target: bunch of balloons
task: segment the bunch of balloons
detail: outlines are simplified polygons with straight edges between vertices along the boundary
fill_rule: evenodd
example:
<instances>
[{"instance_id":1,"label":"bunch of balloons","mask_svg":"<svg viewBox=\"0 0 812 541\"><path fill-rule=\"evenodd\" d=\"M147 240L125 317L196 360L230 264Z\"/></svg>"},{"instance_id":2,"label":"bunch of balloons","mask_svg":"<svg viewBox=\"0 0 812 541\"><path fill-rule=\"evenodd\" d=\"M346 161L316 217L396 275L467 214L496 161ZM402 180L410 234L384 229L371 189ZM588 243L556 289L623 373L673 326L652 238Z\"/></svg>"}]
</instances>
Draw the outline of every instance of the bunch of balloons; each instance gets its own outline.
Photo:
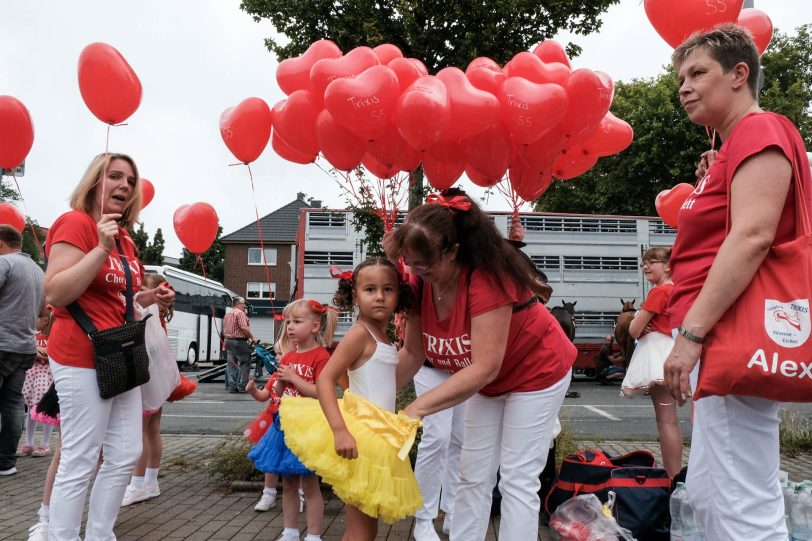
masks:
<instances>
[{"instance_id":1,"label":"bunch of balloons","mask_svg":"<svg viewBox=\"0 0 812 541\"><path fill-rule=\"evenodd\" d=\"M567 180L591 168L598 158L622 151L634 137L630 125L609 113L614 87L610 76L586 69L572 70L564 49L556 41L544 41L532 52L521 52L503 67L487 57L474 58L465 72L450 66L431 76L421 60L406 57L391 43L372 48L360 46L344 54L331 40L318 40L301 55L279 63L277 81L287 97L270 108L257 98L250 98L221 116L221 132L225 142L239 160L247 163L259 155L270 137L275 152L289 161L305 164L314 162L320 153L336 170L349 171L361 165L381 180L423 165L425 175L436 189L449 188L465 172L474 183L488 188L502 181L508 173L512 189L527 201L539 197L554 177Z\"/></svg>"}]
</instances>

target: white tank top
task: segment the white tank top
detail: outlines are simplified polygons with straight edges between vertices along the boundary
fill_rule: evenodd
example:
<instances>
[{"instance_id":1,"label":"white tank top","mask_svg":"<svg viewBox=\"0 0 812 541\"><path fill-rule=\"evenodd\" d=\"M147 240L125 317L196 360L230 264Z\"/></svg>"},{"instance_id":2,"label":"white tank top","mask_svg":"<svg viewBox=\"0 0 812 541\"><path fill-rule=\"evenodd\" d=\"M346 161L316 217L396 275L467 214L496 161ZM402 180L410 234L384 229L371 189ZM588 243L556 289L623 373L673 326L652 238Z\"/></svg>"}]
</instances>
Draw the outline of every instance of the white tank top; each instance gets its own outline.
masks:
<instances>
[{"instance_id":1,"label":"white tank top","mask_svg":"<svg viewBox=\"0 0 812 541\"><path fill-rule=\"evenodd\" d=\"M376 348L373 354L363 365L356 369L348 371L350 391L372 402L378 406L394 413L396 405L396 367L398 360L398 354L396 346L379 341L371 330L364 325L376 343Z\"/></svg>"}]
</instances>

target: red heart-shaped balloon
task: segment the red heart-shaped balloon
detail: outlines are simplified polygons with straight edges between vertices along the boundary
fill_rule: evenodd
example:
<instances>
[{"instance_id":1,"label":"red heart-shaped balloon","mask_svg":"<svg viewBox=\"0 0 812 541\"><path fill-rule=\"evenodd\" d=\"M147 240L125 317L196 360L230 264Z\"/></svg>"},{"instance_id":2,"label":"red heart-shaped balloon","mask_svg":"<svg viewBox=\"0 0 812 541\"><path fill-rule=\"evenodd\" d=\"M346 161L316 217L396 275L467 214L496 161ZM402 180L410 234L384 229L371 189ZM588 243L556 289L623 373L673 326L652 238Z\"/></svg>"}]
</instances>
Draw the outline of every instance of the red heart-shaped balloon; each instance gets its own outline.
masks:
<instances>
[{"instance_id":1,"label":"red heart-shaped balloon","mask_svg":"<svg viewBox=\"0 0 812 541\"><path fill-rule=\"evenodd\" d=\"M296 57L286 59L280 62L277 68L276 77L279 87L287 96L298 90L312 90L310 83L310 72L315 63L323 59L334 59L342 56L341 50L335 43L329 40L324 39L313 42L304 53Z\"/></svg>"},{"instance_id":2,"label":"red heart-shaped balloon","mask_svg":"<svg viewBox=\"0 0 812 541\"><path fill-rule=\"evenodd\" d=\"M374 140L369 141L366 153L374 157L381 163L389 167L396 167L398 162L399 157L402 151L408 144L401 135L398 129L391 121L381 131Z\"/></svg>"},{"instance_id":3,"label":"red heart-shaped balloon","mask_svg":"<svg viewBox=\"0 0 812 541\"><path fill-rule=\"evenodd\" d=\"M310 91L299 90L292 93L288 98L277 103L273 108L274 131L291 147L304 155L315 156L319 151L319 145L316 133L316 119L322 108L320 103Z\"/></svg>"},{"instance_id":4,"label":"red heart-shaped balloon","mask_svg":"<svg viewBox=\"0 0 812 541\"><path fill-rule=\"evenodd\" d=\"M464 150L462 144L457 141L446 141L438 144L423 154L423 169L427 179L437 190L445 190L451 187L460 177L464 171L465 167Z\"/></svg>"},{"instance_id":5,"label":"red heart-shaped balloon","mask_svg":"<svg viewBox=\"0 0 812 541\"><path fill-rule=\"evenodd\" d=\"M517 160L511 163L520 162L531 170L550 172L555 161L563 150L567 137L560 129L556 127L528 145L519 145L517 148Z\"/></svg>"},{"instance_id":6,"label":"red heart-shaped balloon","mask_svg":"<svg viewBox=\"0 0 812 541\"><path fill-rule=\"evenodd\" d=\"M226 109L221 115L219 125L221 135L225 144L236 158L243 163L251 163L259 157L267 145L272 129L272 116L271 111L266 102L260 98L252 97L244 100L235 107Z\"/></svg>"},{"instance_id":7,"label":"red heart-shaped balloon","mask_svg":"<svg viewBox=\"0 0 812 541\"><path fill-rule=\"evenodd\" d=\"M741 10L744 0L645 0L644 5L646 14L652 25L657 32L671 47L676 48L694 32L708 30L719 24L729 22L735 22Z\"/></svg>"},{"instance_id":8,"label":"red heart-shaped balloon","mask_svg":"<svg viewBox=\"0 0 812 541\"><path fill-rule=\"evenodd\" d=\"M504 122L512 134L517 144L529 144L557 126L567 112L569 102L566 91L562 86L555 84L539 84L533 83L521 77L509 77L500 88L499 99L501 106L500 113Z\"/></svg>"},{"instance_id":9,"label":"red heart-shaped balloon","mask_svg":"<svg viewBox=\"0 0 812 541\"><path fill-rule=\"evenodd\" d=\"M201 254L207 251L215 240L219 226L217 213L210 204L203 202L180 206L175 212L173 218L174 229L179 239L190 252L197 254Z\"/></svg>"},{"instance_id":10,"label":"red heart-shaped balloon","mask_svg":"<svg viewBox=\"0 0 812 541\"><path fill-rule=\"evenodd\" d=\"M477 134L484 130L495 122L498 117L499 109L499 102L493 94L479 89L472 85L464 73L460 69L453 67L447 67L438 72L437 78L441 80L447 89L451 108L451 120L445 135L446 140L457 140Z\"/></svg>"},{"instance_id":11,"label":"red heart-shaped balloon","mask_svg":"<svg viewBox=\"0 0 812 541\"><path fill-rule=\"evenodd\" d=\"M568 180L579 176L594 166L598 159L598 156L587 153L581 147L575 147L560 154L553 164L552 173L554 177L563 180Z\"/></svg>"},{"instance_id":12,"label":"red heart-shaped balloon","mask_svg":"<svg viewBox=\"0 0 812 541\"><path fill-rule=\"evenodd\" d=\"M478 57L471 61L465 71L467 77L473 86L480 89L491 93L497 96L501 84L505 81L506 76L499 64L487 57Z\"/></svg>"},{"instance_id":13,"label":"red heart-shaped balloon","mask_svg":"<svg viewBox=\"0 0 812 541\"><path fill-rule=\"evenodd\" d=\"M691 184L685 183L681 183L669 190L663 190L656 196L655 203L655 207L660 217L666 224L675 229L678 227L679 217L679 210L692 193L694 188Z\"/></svg>"},{"instance_id":14,"label":"red heart-shaped balloon","mask_svg":"<svg viewBox=\"0 0 812 541\"><path fill-rule=\"evenodd\" d=\"M475 184L485 187L493 186L502 180L510 164L512 144L512 140L509 130L502 122L498 121L484 131L466 140L465 145L467 149L467 163L475 172L475 178L469 177Z\"/></svg>"},{"instance_id":15,"label":"red heart-shaped balloon","mask_svg":"<svg viewBox=\"0 0 812 541\"><path fill-rule=\"evenodd\" d=\"M612 101L614 89L611 78L606 74L586 69L579 69L572 72L565 86L569 101L569 108L561 121L560 128L568 135L569 139L567 146L571 146L579 142L597 127L599 123L609 110Z\"/></svg>"},{"instance_id":16,"label":"red heart-shaped balloon","mask_svg":"<svg viewBox=\"0 0 812 541\"><path fill-rule=\"evenodd\" d=\"M558 84L563 86L567 81L570 74L570 70L568 66L559 62L546 63L534 54L526 51L516 54L510 62L506 65L508 77L519 76L537 84L551 83Z\"/></svg>"},{"instance_id":17,"label":"red heart-shaped balloon","mask_svg":"<svg viewBox=\"0 0 812 541\"><path fill-rule=\"evenodd\" d=\"M142 197L141 208L142 210L147 207L154 197L155 193L155 189L153 184L147 179L142 177L140 180L141 184Z\"/></svg>"},{"instance_id":18,"label":"red heart-shaped balloon","mask_svg":"<svg viewBox=\"0 0 812 541\"><path fill-rule=\"evenodd\" d=\"M295 149L283 140L277 131L273 132L271 143L273 150L282 158L293 163L303 164L309 164L314 162L317 154L309 154L303 153Z\"/></svg>"},{"instance_id":19,"label":"red heart-shaped balloon","mask_svg":"<svg viewBox=\"0 0 812 541\"><path fill-rule=\"evenodd\" d=\"M400 87L395 73L387 66L374 65L353 79L338 79L329 84L325 93L325 105L337 122L358 135L368 140L374 140L388 125L400 94Z\"/></svg>"},{"instance_id":20,"label":"red heart-shaped balloon","mask_svg":"<svg viewBox=\"0 0 812 541\"><path fill-rule=\"evenodd\" d=\"M396 46L389 43L384 43L373 48L374 54L375 52L381 65L388 65L390 61L396 58L403 58L403 52Z\"/></svg>"},{"instance_id":21,"label":"red heart-shaped balloon","mask_svg":"<svg viewBox=\"0 0 812 541\"><path fill-rule=\"evenodd\" d=\"M447 90L443 82L436 77L427 75L416 80L399 98L393 116L393 120L405 140L417 149L424 150L432 146L444 138L451 119L451 108Z\"/></svg>"},{"instance_id":22,"label":"red heart-shaped balloon","mask_svg":"<svg viewBox=\"0 0 812 541\"><path fill-rule=\"evenodd\" d=\"M585 152L600 157L607 156L621 152L629 146L633 139L633 129L628 123L614 116L611 112L608 111L595 130L590 133L580 145Z\"/></svg>"},{"instance_id":23,"label":"red heart-shaped balloon","mask_svg":"<svg viewBox=\"0 0 812 541\"><path fill-rule=\"evenodd\" d=\"M751 8L742 9L737 20L737 24L741 25L749 30L752 36L759 55L762 55L771 41L773 33L773 25L769 16L764 12L758 9Z\"/></svg>"},{"instance_id":24,"label":"red heart-shaped balloon","mask_svg":"<svg viewBox=\"0 0 812 541\"><path fill-rule=\"evenodd\" d=\"M552 182L552 178L549 172L541 172L527 167L521 163L517 163L511 167L508 173L511 189L521 198L526 201L534 201L540 197L548 188Z\"/></svg>"},{"instance_id":25,"label":"red heart-shaped balloon","mask_svg":"<svg viewBox=\"0 0 812 541\"><path fill-rule=\"evenodd\" d=\"M33 145L34 131L29 112L22 102L12 96L2 95L0 101L0 169L13 169L19 166L25 159Z\"/></svg>"},{"instance_id":26,"label":"red heart-shaped balloon","mask_svg":"<svg viewBox=\"0 0 812 541\"><path fill-rule=\"evenodd\" d=\"M84 101L93 114L103 122L113 125L122 123L136 111L140 104L142 92L142 87L139 79L131 67L118 50L105 43L96 42L86 46L80 54L78 66L78 76L80 92Z\"/></svg>"},{"instance_id":27,"label":"red heart-shaped balloon","mask_svg":"<svg viewBox=\"0 0 812 541\"><path fill-rule=\"evenodd\" d=\"M399 169L394 166L387 166L381 163L376 159L368 154L366 154L362 161L363 166L371 173L379 179L388 179L398 173Z\"/></svg>"},{"instance_id":28,"label":"red heart-shaped balloon","mask_svg":"<svg viewBox=\"0 0 812 541\"><path fill-rule=\"evenodd\" d=\"M415 171L422 161L423 152L410 145L407 143L403 147L395 165L399 171L408 172Z\"/></svg>"},{"instance_id":29,"label":"red heart-shaped balloon","mask_svg":"<svg viewBox=\"0 0 812 541\"><path fill-rule=\"evenodd\" d=\"M553 63L555 62L563 64L569 68L571 68L570 61L565 50L561 44L554 40L549 39L541 42L534 48L532 53L537 56L543 61L547 63Z\"/></svg>"},{"instance_id":30,"label":"red heart-shaped balloon","mask_svg":"<svg viewBox=\"0 0 812 541\"><path fill-rule=\"evenodd\" d=\"M14 206L9 203L0 203L0 224L9 225L22 234L25 226L25 218Z\"/></svg>"},{"instance_id":31,"label":"red heart-shaped balloon","mask_svg":"<svg viewBox=\"0 0 812 541\"><path fill-rule=\"evenodd\" d=\"M402 92L409 88L413 82L422 77L428 75L428 71L423 63L417 59L411 58L395 58L386 65L394 71L398 79L399 85Z\"/></svg>"},{"instance_id":32,"label":"red heart-shaped balloon","mask_svg":"<svg viewBox=\"0 0 812 541\"><path fill-rule=\"evenodd\" d=\"M319 99L323 99L327 88L334 80L358 76L370 67L380 64L378 57L370 47L356 47L342 57L322 59L316 62L310 70L310 81L314 93Z\"/></svg>"},{"instance_id":33,"label":"red heart-shaped balloon","mask_svg":"<svg viewBox=\"0 0 812 541\"><path fill-rule=\"evenodd\" d=\"M354 169L360 164L364 156L368 143L367 141L359 137L336 122L326 109L320 112L316 121L316 132L320 149L323 155L331 165L337 169L347 171Z\"/></svg>"}]
</instances>

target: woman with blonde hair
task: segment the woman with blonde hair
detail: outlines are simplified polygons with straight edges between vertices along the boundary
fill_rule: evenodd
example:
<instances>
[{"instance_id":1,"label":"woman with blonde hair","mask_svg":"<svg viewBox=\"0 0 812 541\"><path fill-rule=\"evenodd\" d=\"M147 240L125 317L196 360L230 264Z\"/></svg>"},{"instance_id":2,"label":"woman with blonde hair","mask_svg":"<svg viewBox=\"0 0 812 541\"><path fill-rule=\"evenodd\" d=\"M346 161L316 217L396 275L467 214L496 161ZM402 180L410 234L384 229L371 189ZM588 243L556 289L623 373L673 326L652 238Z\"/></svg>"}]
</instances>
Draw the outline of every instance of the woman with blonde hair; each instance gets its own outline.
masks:
<instances>
[{"instance_id":1,"label":"woman with blonde hair","mask_svg":"<svg viewBox=\"0 0 812 541\"><path fill-rule=\"evenodd\" d=\"M141 399L138 387L108 399L101 399L97 381L93 344L86 333L68 311L67 306L76 303L99 331L124 324L127 290L141 306L157 304L164 309L174 301L174 292L164 286L139 291L143 281L143 267L136 254L135 246L125 228L136 222L141 208L141 184L135 162L125 154L104 154L95 157L70 198L70 210L56 220L47 234L46 251L49 263L45 279L46 301L54 307L54 322L48 346L49 359L60 403L62 453L54 485L50 510L49 539L57 541L78 541L86 492L100 453L105 456L91 492L85 540L114 540L113 528L130 474L141 453Z\"/></svg>"}]
</instances>

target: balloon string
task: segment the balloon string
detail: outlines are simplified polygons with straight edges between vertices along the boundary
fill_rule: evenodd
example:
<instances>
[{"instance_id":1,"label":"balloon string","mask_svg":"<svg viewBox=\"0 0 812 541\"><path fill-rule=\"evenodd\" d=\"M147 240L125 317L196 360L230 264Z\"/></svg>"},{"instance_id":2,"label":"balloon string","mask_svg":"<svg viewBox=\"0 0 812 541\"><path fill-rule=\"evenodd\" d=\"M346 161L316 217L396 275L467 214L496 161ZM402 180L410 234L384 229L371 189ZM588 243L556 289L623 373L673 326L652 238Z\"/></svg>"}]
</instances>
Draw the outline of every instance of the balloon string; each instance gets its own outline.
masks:
<instances>
[{"instance_id":1,"label":"balloon string","mask_svg":"<svg viewBox=\"0 0 812 541\"><path fill-rule=\"evenodd\" d=\"M24 211L26 215L25 217L31 230L41 258L43 262L47 261L37 234L32 221L19 184L14 173L14 169L10 170L12 178L15 184L21 200L23 207Z\"/></svg>"},{"instance_id":2,"label":"balloon string","mask_svg":"<svg viewBox=\"0 0 812 541\"><path fill-rule=\"evenodd\" d=\"M109 151L110 125L111 124L107 124L106 134L104 155L105 161L105 165L103 171L103 175L101 181L101 191L100 214L100 220L104 213L105 189L108 168L109 164L107 159Z\"/></svg>"},{"instance_id":3,"label":"balloon string","mask_svg":"<svg viewBox=\"0 0 812 541\"><path fill-rule=\"evenodd\" d=\"M268 294L271 301L271 309L273 314L275 315L275 310L272 295L272 291L269 270L265 255L264 239L262 233L261 224L258 212L254 181L250 164L246 163L247 170L248 170L253 199L255 210L256 221L262 255L261 257L266 276L266 280L268 287Z\"/></svg>"},{"instance_id":4,"label":"balloon string","mask_svg":"<svg viewBox=\"0 0 812 541\"><path fill-rule=\"evenodd\" d=\"M711 150L715 150L715 142L717 134L717 133L716 129L713 129L712 135L709 126L705 126L705 130L711 147Z\"/></svg>"},{"instance_id":5,"label":"balloon string","mask_svg":"<svg viewBox=\"0 0 812 541\"><path fill-rule=\"evenodd\" d=\"M196 269L199 263L203 275L204 283L207 279L204 262L202 258L202 254L198 254L194 264L193 268ZM213 323L218 336L222 338L222 335L217 325L217 321L215 309L214 305L210 303L210 309Z\"/></svg>"}]
</instances>

